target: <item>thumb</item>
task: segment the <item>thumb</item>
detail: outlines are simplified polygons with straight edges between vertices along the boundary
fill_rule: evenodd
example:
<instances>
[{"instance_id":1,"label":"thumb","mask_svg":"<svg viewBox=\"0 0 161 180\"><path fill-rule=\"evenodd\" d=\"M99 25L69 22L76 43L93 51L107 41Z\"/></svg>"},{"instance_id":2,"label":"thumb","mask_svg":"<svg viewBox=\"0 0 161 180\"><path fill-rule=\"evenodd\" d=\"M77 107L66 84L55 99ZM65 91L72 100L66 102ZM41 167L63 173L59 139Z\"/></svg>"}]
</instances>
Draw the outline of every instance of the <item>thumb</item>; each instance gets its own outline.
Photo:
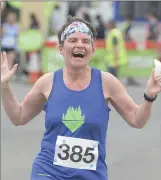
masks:
<instances>
[{"instance_id":1,"label":"thumb","mask_svg":"<svg viewBox=\"0 0 161 180\"><path fill-rule=\"evenodd\" d=\"M154 80L155 74L154 75L155 71L154 69L153 69L150 76L151 77L149 78Z\"/></svg>"}]
</instances>

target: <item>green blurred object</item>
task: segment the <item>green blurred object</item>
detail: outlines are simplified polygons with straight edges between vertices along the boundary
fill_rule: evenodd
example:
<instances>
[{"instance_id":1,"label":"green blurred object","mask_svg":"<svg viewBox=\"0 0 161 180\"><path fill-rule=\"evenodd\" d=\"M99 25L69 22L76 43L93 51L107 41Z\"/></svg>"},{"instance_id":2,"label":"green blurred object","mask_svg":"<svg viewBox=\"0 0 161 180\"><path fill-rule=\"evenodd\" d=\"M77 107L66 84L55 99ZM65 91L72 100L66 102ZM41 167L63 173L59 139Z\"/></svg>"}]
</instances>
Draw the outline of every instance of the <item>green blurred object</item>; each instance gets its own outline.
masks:
<instances>
[{"instance_id":1,"label":"green blurred object","mask_svg":"<svg viewBox=\"0 0 161 180\"><path fill-rule=\"evenodd\" d=\"M21 9L21 7L23 2L19 1L15 1L17 2L10 0L8 2L8 4L14 8Z\"/></svg>"},{"instance_id":2,"label":"green blurred object","mask_svg":"<svg viewBox=\"0 0 161 180\"><path fill-rule=\"evenodd\" d=\"M61 56L57 48L49 48L45 47L44 49L43 47L42 54L42 60L41 64L43 73L52 72L56 71L56 70L64 67L64 61L63 56Z\"/></svg>"},{"instance_id":3,"label":"green blurred object","mask_svg":"<svg viewBox=\"0 0 161 180\"><path fill-rule=\"evenodd\" d=\"M44 42L43 36L40 31L35 29L30 29L32 30L28 30L24 32L21 32L18 40L18 46L21 51L29 52L38 50L43 46L43 42Z\"/></svg>"},{"instance_id":4,"label":"green blurred object","mask_svg":"<svg viewBox=\"0 0 161 180\"><path fill-rule=\"evenodd\" d=\"M91 67L95 67L101 70L102 71L106 71L105 55L106 52L105 49L99 48L101 49L96 49L94 54L91 60L90 60L89 64Z\"/></svg>"}]
</instances>

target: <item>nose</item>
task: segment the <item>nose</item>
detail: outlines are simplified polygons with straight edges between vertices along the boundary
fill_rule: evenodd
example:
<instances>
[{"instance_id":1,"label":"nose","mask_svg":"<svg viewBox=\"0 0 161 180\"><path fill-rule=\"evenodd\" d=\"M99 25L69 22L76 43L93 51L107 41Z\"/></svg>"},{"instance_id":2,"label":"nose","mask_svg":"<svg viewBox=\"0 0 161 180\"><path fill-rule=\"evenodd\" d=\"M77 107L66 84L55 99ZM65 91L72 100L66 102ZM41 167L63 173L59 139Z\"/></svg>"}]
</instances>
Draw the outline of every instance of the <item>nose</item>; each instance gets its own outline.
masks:
<instances>
[{"instance_id":1,"label":"nose","mask_svg":"<svg viewBox=\"0 0 161 180\"><path fill-rule=\"evenodd\" d=\"M76 47L79 48L83 48L84 46L82 41L80 40L78 40L76 44Z\"/></svg>"}]
</instances>

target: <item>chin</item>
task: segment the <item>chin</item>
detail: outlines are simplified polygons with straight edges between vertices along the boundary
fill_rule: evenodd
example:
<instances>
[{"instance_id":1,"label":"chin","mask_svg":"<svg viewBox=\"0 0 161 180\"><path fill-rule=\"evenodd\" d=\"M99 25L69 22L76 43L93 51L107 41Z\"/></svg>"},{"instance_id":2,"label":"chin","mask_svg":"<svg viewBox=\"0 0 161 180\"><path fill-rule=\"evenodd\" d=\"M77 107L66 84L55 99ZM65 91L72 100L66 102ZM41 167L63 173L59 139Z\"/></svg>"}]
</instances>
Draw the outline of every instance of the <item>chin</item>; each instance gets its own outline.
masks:
<instances>
[{"instance_id":1,"label":"chin","mask_svg":"<svg viewBox=\"0 0 161 180\"><path fill-rule=\"evenodd\" d=\"M87 64L83 62L74 62L76 63L72 63L71 66L74 68L83 68L87 66Z\"/></svg>"},{"instance_id":2,"label":"chin","mask_svg":"<svg viewBox=\"0 0 161 180\"><path fill-rule=\"evenodd\" d=\"M81 68L87 66L87 61L86 63L84 59L78 59L76 60L75 60L71 62L71 66L77 68Z\"/></svg>"}]
</instances>

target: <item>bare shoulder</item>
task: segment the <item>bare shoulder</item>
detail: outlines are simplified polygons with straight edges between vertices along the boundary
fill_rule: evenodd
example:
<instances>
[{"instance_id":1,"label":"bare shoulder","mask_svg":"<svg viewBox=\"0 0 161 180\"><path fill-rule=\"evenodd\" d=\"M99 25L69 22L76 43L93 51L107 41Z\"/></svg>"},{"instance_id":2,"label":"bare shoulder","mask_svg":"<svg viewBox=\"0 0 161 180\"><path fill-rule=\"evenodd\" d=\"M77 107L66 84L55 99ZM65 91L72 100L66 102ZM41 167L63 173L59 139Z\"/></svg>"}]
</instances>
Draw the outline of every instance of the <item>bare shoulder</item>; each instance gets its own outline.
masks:
<instances>
[{"instance_id":1,"label":"bare shoulder","mask_svg":"<svg viewBox=\"0 0 161 180\"><path fill-rule=\"evenodd\" d=\"M114 76L110 73L106 72L101 71L103 72L101 72L102 76L102 81L103 91L106 99L110 98L114 92L115 94L116 90L118 93L119 89L123 89L124 88L120 81Z\"/></svg>"},{"instance_id":2,"label":"bare shoulder","mask_svg":"<svg viewBox=\"0 0 161 180\"><path fill-rule=\"evenodd\" d=\"M53 79L54 73L52 72L49 73L46 73L38 79L36 83L35 82L35 86L37 86L37 87L45 97L47 100L48 98L52 88L53 83Z\"/></svg>"},{"instance_id":3,"label":"bare shoulder","mask_svg":"<svg viewBox=\"0 0 161 180\"><path fill-rule=\"evenodd\" d=\"M112 83L115 78L111 73L107 72L105 72L101 71L102 77L102 81L105 83Z\"/></svg>"},{"instance_id":4,"label":"bare shoulder","mask_svg":"<svg viewBox=\"0 0 161 180\"><path fill-rule=\"evenodd\" d=\"M53 81L53 74L55 73L52 72L48 72L50 73L46 73L39 78L38 81L41 83L45 83L47 80L52 81Z\"/></svg>"}]
</instances>

